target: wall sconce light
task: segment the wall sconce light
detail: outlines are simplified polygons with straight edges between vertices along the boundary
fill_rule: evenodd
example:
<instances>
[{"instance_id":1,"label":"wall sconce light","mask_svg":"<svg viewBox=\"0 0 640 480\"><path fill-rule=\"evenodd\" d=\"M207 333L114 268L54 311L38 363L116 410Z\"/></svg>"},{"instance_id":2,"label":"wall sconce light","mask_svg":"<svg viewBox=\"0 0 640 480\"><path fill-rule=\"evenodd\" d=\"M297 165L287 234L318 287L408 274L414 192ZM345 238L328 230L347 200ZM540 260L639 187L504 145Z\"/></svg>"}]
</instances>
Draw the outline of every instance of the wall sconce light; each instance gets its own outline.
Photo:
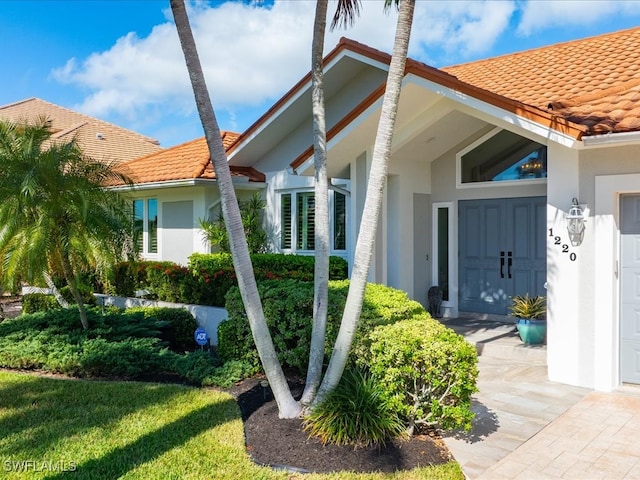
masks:
<instances>
[{"instance_id":1,"label":"wall sconce light","mask_svg":"<svg viewBox=\"0 0 640 480\"><path fill-rule=\"evenodd\" d=\"M584 234L586 219L586 205L580 205L576 197L572 198L572 205L568 213L565 217L567 222L567 228L570 241L573 246L579 246L582 242Z\"/></svg>"}]
</instances>

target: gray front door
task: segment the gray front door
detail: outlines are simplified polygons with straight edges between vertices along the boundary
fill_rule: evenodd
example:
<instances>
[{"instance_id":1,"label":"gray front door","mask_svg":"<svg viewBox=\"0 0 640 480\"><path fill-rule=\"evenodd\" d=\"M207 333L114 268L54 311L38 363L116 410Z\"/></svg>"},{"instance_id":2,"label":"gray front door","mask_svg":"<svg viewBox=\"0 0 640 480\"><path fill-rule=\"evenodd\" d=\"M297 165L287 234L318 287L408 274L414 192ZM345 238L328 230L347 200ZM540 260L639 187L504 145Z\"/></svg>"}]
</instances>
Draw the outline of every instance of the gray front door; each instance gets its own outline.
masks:
<instances>
[{"instance_id":1,"label":"gray front door","mask_svg":"<svg viewBox=\"0 0 640 480\"><path fill-rule=\"evenodd\" d=\"M640 195L623 195L621 199L621 317L620 330L621 334L620 349L620 374L622 382L635 383L640 383Z\"/></svg>"},{"instance_id":2,"label":"gray front door","mask_svg":"<svg viewBox=\"0 0 640 480\"><path fill-rule=\"evenodd\" d=\"M464 311L506 315L512 295L545 295L544 284L546 280L546 197L526 197L517 198L459 201L459 310Z\"/></svg>"}]
</instances>

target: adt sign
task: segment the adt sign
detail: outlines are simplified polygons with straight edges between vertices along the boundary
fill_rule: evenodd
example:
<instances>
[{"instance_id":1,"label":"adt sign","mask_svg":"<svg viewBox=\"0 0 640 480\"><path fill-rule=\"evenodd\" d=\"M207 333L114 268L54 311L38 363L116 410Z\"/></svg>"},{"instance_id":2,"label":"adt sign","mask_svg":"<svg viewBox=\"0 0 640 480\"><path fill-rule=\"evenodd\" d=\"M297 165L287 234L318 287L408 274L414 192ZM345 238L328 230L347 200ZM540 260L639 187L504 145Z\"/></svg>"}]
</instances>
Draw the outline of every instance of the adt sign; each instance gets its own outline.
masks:
<instances>
[{"instance_id":1,"label":"adt sign","mask_svg":"<svg viewBox=\"0 0 640 480\"><path fill-rule=\"evenodd\" d=\"M206 331L202 327L198 327L195 331L194 334L194 338L197 344L201 346L207 345L209 338Z\"/></svg>"}]
</instances>

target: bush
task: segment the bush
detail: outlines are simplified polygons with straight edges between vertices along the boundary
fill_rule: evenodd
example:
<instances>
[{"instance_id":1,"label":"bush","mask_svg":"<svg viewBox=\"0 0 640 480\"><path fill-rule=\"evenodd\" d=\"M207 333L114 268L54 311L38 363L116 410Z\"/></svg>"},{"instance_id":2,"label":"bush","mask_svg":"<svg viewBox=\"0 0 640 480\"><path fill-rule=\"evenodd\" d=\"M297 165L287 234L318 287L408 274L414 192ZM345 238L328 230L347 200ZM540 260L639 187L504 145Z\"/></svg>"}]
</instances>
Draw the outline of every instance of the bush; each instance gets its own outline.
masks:
<instances>
[{"instance_id":1,"label":"bush","mask_svg":"<svg viewBox=\"0 0 640 480\"><path fill-rule=\"evenodd\" d=\"M197 322L193 316L185 309L181 309L161 307L137 307L126 310L126 314L129 316L139 312L160 331L160 339L167 344L169 349L178 353L193 350L196 345L194 339L194 333L198 326Z\"/></svg>"},{"instance_id":2,"label":"bush","mask_svg":"<svg viewBox=\"0 0 640 480\"><path fill-rule=\"evenodd\" d=\"M54 296L40 293L33 293L29 294L25 294L22 298L22 314L28 314L38 312L43 312L61 308Z\"/></svg>"},{"instance_id":3,"label":"bush","mask_svg":"<svg viewBox=\"0 0 640 480\"><path fill-rule=\"evenodd\" d=\"M261 281L258 285L266 320L271 333L278 357L285 367L293 368L302 373L306 372L312 328L313 308L313 282L287 281ZM383 285L367 284L362 311L352 350L352 358L358 357L367 347L367 335L373 328L425 313L424 308L417 302L410 300L405 292ZM259 360L239 290L234 287L227 296L226 308L229 318L218 326L218 353L226 360L236 359L246 361L255 366L259 366ZM348 292L349 281L330 281L327 321L326 352L330 354L338 332Z\"/></svg>"},{"instance_id":4,"label":"bush","mask_svg":"<svg viewBox=\"0 0 640 480\"><path fill-rule=\"evenodd\" d=\"M473 416L471 409L471 395L476 391L477 367L477 354L475 347L451 330L443 326L426 314L412 319L377 327L370 334L370 347L358 360L358 364L367 368L392 399L395 408L407 422L409 431L436 424L445 429L470 429Z\"/></svg>"},{"instance_id":5,"label":"bush","mask_svg":"<svg viewBox=\"0 0 640 480\"><path fill-rule=\"evenodd\" d=\"M324 444L329 443L340 445L352 445L356 447L365 447L373 445L384 445L388 439L400 436L405 430L403 422L394 410L385 392L372 377L363 374L357 370L346 370L335 390L329 394L326 400L314 409L305 419L303 423L304 429L314 436L318 436Z\"/></svg>"},{"instance_id":6,"label":"bush","mask_svg":"<svg viewBox=\"0 0 640 480\"><path fill-rule=\"evenodd\" d=\"M244 362L233 361L223 365L219 359L207 352L190 352L181 356L163 347L167 326L176 326L175 341L186 341L186 331L190 329L189 340L193 345L193 317L185 310L162 308L120 310L113 308L104 309L88 308L87 312L90 325L90 330L82 330L77 309L61 309L26 315L0 322L0 367L27 369L39 369L79 377L114 377L135 378L163 372L175 373L194 384L228 386L256 373L256 368Z\"/></svg>"},{"instance_id":7,"label":"bush","mask_svg":"<svg viewBox=\"0 0 640 480\"><path fill-rule=\"evenodd\" d=\"M279 360L285 368L293 368L303 373L307 368L312 327L313 303L313 283L291 280L275 281L260 281L258 287L265 316ZM218 354L225 360L239 360L247 362L255 367L260 367L260 363L238 287L229 291L226 305L228 319L220 323L218 330ZM329 292L327 331L327 345L331 348L337 334L336 327L340 321L345 300L345 290L330 287Z\"/></svg>"}]
</instances>

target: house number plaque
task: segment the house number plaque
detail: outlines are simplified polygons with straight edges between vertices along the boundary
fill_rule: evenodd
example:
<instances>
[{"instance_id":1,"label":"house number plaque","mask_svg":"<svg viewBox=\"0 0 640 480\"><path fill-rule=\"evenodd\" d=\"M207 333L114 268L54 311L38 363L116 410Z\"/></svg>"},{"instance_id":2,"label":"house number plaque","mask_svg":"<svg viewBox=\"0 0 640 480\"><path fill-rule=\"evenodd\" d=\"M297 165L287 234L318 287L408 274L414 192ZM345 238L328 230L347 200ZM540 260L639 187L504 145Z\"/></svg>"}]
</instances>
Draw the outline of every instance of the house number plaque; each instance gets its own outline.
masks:
<instances>
[{"instance_id":1,"label":"house number plaque","mask_svg":"<svg viewBox=\"0 0 640 480\"><path fill-rule=\"evenodd\" d=\"M577 254L569 249L569 245L567 243L563 243L561 236L554 235L553 228L549 228L549 237L553 237L553 244L559 246L561 249L562 253L568 253L570 261L575 261L577 258Z\"/></svg>"}]
</instances>

